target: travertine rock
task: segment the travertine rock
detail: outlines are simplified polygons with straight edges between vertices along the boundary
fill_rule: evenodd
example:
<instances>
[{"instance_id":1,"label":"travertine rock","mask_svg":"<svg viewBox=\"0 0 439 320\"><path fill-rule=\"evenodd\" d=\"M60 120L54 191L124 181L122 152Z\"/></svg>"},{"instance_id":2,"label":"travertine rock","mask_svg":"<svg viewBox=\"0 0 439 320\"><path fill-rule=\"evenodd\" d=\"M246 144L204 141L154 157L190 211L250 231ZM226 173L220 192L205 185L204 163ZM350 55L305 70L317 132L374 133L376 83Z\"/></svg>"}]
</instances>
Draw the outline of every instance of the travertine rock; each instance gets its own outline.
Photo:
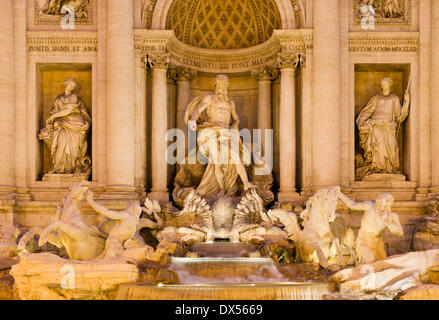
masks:
<instances>
[{"instance_id":1,"label":"travertine rock","mask_svg":"<svg viewBox=\"0 0 439 320\"><path fill-rule=\"evenodd\" d=\"M17 293L20 299L29 300L100 299L112 299L118 284L135 283L138 278L139 272L137 267L118 258L105 260L83 261L76 261L64 259L49 253L42 253L40 254L25 254L21 256L20 263L13 266L10 273L14 277Z\"/></svg>"},{"instance_id":2,"label":"travertine rock","mask_svg":"<svg viewBox=\"0 0 439 320\"><path fill-rule=\"evenodd\" d=\"M427 284L423 284L425 285L416 286L403 291L394 299L398 300L439 300L439 285Z\"/></svg>"},{"instance_id":3,"label":"travertine rock","mask_svg":"<svg viewBox=\"0 0 439 320\"><path fill-rule=\"evenodd\" d=\"M5 224L0 227L0 259L6 259L11 258L17 254L17 250L16 239L19 234L19 230L14 225L10 224Z\"/></svg>"},{"instance_id":4,"label":"travertine rock","mask_svg":"<svg viewBox=\"0 0 439 320\"><path fill-rule=\"evenodd\" d=\"M340 284L340 293L383 293L391 295L395 295L404 290L421 284L421 275L425 273L429 267L439 264L439 250L427 250L429 251L415 252L394 256L368 264L361 264L354 268L345 269L335 274L330 278Z\"/></svg>"}]
</instances>

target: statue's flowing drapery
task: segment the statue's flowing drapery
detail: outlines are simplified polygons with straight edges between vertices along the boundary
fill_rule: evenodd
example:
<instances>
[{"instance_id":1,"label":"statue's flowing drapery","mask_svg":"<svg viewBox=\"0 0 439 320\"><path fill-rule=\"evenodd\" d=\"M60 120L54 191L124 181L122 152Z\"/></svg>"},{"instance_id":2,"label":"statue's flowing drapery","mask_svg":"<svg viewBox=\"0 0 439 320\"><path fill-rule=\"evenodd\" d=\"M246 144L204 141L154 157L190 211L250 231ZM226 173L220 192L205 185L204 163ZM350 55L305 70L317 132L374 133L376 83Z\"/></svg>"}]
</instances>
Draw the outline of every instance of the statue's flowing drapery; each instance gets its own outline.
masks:
<instances>
[{"instance_id":1,"label":"statue's flowing drapery","mask_svg":"<svg viewBox=\"0 0 439 320\"><path fill-rule=\"evenodd\" d=\"M53 162L53 168L52 172L57 173L74 173L79 167L83 166L82 162L86 156L88 147L87 138L87 134L91 123L91 119L83 102L78 97L78 107L70 112L65 110L70 107L64 96L59 96L56 100L51 111L50 116L66 111L66 116L56 117L52 125L48 125L42 132L42 136L44 140L50 148Z\"/></svg>"},{"instance_id":2,"label":"statue's flowing drapery","mask_svg":"<svg viewBox=\"0 0 439 320\"><path fill-rule=\"evenodd\" d=\"M399 147L398 146L398 124L404 121L408 115L408 108L402 108L398 96L393 95L392 100L392 106L393 121L377 120L372 120L371 118L375 112L382 95L377 95L369 100L367 105L360 113L357 119L357 123L359 130L360 145L364 152L365 165L367 166L369 172L380 173L400 173Z\"/></svg>"}]
</instances>

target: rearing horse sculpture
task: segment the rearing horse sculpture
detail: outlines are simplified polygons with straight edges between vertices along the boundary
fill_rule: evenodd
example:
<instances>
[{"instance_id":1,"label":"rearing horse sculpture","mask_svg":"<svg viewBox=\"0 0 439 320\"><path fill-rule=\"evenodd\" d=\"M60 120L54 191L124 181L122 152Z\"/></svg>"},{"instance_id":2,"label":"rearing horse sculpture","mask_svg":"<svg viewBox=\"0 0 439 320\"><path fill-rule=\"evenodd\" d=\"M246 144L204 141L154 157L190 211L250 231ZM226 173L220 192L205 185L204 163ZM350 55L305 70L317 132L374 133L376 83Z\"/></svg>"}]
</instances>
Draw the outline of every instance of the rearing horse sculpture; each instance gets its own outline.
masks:
<instances>
[{"instance_id":1,"label":"rearing horse sculpture","mask_svg":"<svg viewBox=\"0 0 439 320\"><path fill-rule=\"evenodd\" d=\"M333 264L342 265L342 257L339 239L335 237L331 231L329 223L334 221L336 216L335 211L341 192L339 187L331 187L317 191L308 201L305 210L302 211L301 216L303 220L304 230L300 228L296 215L294 213L279 209L269 210L264 220L270 221L275 224L279 222L283 224L288 233L289 239L293 240L296 246L296 260L299 262L312 262L319 263L322 267L327 268Z\"/></svg>"},{"instance_id":2,"label":"rearing horse sculpture","mask_svg":"<svg viewBox=\"0 0 439 320\"><path fill-rule=\"evenodd\" d=\"M18 245L19 250L24 250L27 242L37 234L40 234L39 242L39 246L43 246L47 242L48 242L60 248L64 246L70 259L77 260L90 260L94 259L100 255L104 249L105 245L105 235L95 227L89 226L82 218L81 214L80 203L88 190L88 183L85 181L79 184L74 184L63 198L62 203L58 205L57 216L57 220L45 228L35 227L23 236Z\"/></svg>"}]
</instances>

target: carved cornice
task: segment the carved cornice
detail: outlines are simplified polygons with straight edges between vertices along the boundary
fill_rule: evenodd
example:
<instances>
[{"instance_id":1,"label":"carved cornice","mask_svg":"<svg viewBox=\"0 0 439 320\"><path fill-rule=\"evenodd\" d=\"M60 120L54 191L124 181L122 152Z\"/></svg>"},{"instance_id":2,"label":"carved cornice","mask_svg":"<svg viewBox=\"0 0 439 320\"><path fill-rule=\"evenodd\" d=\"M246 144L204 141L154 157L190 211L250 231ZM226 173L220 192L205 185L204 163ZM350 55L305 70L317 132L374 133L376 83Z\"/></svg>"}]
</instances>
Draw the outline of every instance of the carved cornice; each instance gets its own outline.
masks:
<instances>
[{"instance_id":1,"label":"carved cornice","mask_svg":"<svg viewBox=\"0 0 439 320\"><path fill-rule=\"evenodd\" d=\"M353 32L349 34L349 51L353 53L358 52L387 52L391 53L400 52L417 52L419 48L419 32L390 32L392 33L384 32Z\"/></svg>"},{"instance_id":2,"label":"carved cornice","mask_svg":"<svg viewBox=\"0 0 439 320\"><path fill-rule=\"evenodd\" d=\"M173 36L173 31L169 30L145 30L135 30L134 35L135 49L140 50L143 55L150 53L159 52L166 52L169 41Z\"/></svg>"},{"instance_id":3,"label":"carved cornice","mask_svg":"<svg viewBox=\"0 0 439 320\"><path fill-rule=\"evenodd\" d=\"M196 70L184 67L175 67L169 70L169 77L175 81L177 82L180 81L190 81L195 78L197 74Z\"/></svg>"},{"instance_id":4,"label":"carved cornice","mask_svg":"<svg viewBox=\"0 0 439 320\"><path fill-rule=\"evenodd\" d=\"M55 32L33 31L27 31L27 51L31 54L51 54L55 53L76 54L97 54L98 46L98 37L96 32L82 32L60 31Z\"/></svg>"},{"instance_id":5,"label":"carved cornice","mask_svg":"<svg viewBox=\"0 0 439 320\"><path fill-rule=\"evenodd\" d=\"M292 30L294 31L286 30L274 30L273 37L277 38L279 42L280 46L280 51L285 52L302 53L309 49L313 48L313 29L300 29L298 30Z\"/></svg>"},{"instance_id":6,"label":"carved cornice","mask_svg":"<svg viewBox=\"0 0 439 320\"><path fill-rule=\"evenodd\" d=\"M247 72L253 69L267 65L276 63L278 52L304 53L307 49L312 47L312 30L275 30L273 36L267 41L259 45L248 48L228 50L204 49L195 47L185 44L177 39L170 30L135 30L135 42L136 50L140 50L141 54L144 55L151 53L160 53L169 52L171 65L185 67L203 72L226 73Z\"/></svg>"}]
</instances>

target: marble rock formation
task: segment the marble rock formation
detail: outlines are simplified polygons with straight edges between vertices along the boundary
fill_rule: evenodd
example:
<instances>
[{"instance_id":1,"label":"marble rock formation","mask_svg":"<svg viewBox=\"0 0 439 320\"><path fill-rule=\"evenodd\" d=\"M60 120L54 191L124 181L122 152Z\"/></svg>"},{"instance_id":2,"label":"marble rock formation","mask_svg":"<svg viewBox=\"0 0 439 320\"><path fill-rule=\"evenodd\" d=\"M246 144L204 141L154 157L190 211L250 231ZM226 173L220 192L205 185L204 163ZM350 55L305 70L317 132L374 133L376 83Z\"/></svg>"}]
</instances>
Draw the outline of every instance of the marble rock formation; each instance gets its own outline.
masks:
<instances>
[{"instance_id":1,"label":"marble rock formation","mask_svg":"<svg viewBox=\"0 0 439 320\"><path fill-rule=\"evenodd\" d=\"M353 268L345 269L338 272L331 277L334 281L338 283L342 294L366 294L395 296L405 290L422 284L422 275L431 267L439 264L439 249L418 252L412 252L404 254L392 256L385 259L366 264L361 264Z\"/></svg>"},{"instance_id":2,"label":"marble rock formation","mask_svg":"<svg viewBox=\"0 0 439 320\"><path fill-rule=\"evenodd\" d=\"M119 284L135 283L138 279L139 273L137 266L126 262L122 259L116 258L117 259L85 261L78 261L63 259L55 255L47 253L35 254L29 254L27 253L21 256L19 264L13 266L10 273L15 278L15 288L20 299L27 300L62 300L85 299L102 300L113 299Z\"/></svg>"},{"instance_id":3,"label":"marble rock formation","mask_svg":"<svg viewBox=\"0 0 439 320\"><path fill-rule=\"evenodd\" d=\"M431 200L429 206L430 215L424 218L417 220L417 226L414 233L411 245L412 250L420 251L423 250L435 249L439 249L439 200Z\"/></svg>"},{"instance_id":4,"label":"marble rock formation","mask_svg":"<svg viewBox=\"0 0 439 320\"><path fill-rule=\"evenodd\" d=\"M0 226L0 259L9 259L15 256L18 252L17 247L16 240L20 232L18 228L11 224L5 224Z\"/></svg>"}]
</instances>

